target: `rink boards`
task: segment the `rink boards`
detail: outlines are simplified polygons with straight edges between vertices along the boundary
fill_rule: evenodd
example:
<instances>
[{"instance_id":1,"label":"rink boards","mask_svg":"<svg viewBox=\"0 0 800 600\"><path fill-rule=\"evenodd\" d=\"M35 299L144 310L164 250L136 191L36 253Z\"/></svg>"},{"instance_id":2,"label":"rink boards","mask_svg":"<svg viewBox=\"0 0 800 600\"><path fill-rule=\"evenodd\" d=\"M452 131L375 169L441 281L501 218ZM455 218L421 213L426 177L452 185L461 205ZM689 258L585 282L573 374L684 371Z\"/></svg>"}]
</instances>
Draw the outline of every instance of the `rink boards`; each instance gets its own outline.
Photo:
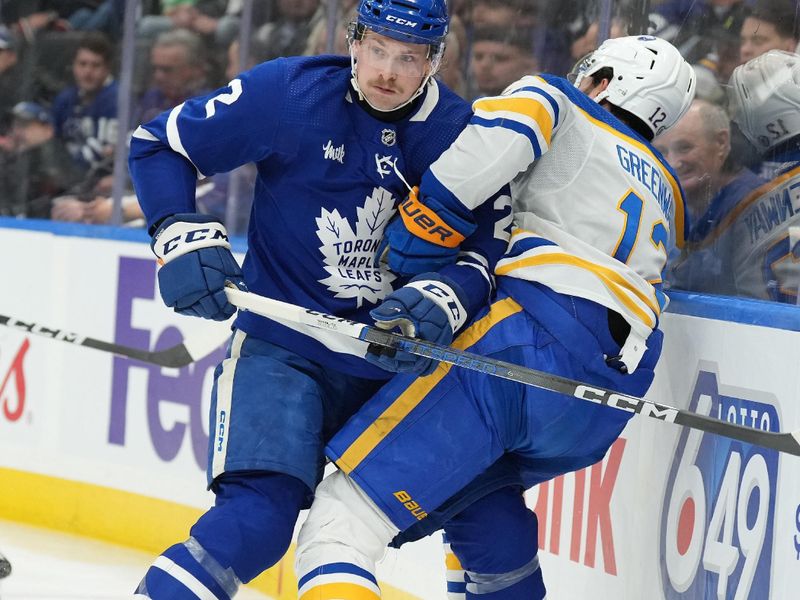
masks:
<instances>
[{"instance_id":1,"label":"rink boards","mask_svg":"<svg viewBox=\"0 0 800 600\"><path fill-rule=\"evenodd\" d=\"M584 598L640 599L791 598L800 587L800 459L648 419L635 418L601 463L528 492L528 499L540 519L539 543L549 600ZM0 517L81 533L158 553L173 542L185 538L189 525L214 499L204 490L208 400L214 367L223 354L222 348L187 368L166 370L0 327ZM156 286L156 271L144 231L32 223L0 219L0 313L127 345L161 350L202 329L225 343L228 325L175 316L161 304ZM800 428L800 313L793 307L675 293L663 322L667 344L650 400L774 431ZM437 535L386 555L379 576L387 584L384 598L444 599L444 559ZM294 598L293 558L289 556L254 583L257 588L274 597Z\"/></svg>"}]
</instances>

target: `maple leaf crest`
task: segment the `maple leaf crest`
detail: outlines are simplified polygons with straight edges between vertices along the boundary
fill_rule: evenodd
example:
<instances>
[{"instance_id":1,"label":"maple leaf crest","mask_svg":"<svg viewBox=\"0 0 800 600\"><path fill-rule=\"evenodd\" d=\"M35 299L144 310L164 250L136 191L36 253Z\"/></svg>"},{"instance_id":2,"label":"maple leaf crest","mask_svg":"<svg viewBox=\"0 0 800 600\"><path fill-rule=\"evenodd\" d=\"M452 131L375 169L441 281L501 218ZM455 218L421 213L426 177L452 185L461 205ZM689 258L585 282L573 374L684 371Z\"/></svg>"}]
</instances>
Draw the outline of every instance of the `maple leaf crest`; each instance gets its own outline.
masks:
<instances>
[{"instance_id":1,"label":"maple leaf crest","mask_svg":"<svg viewBox=\"0 0 800 600\"><path fill-rule=\"evenodd\" d=\"M397 277L382 264L378 267L373 267L373 261L386 224L394 213L394 199L390 191L377 186L366 199L363 207L358 207L355 232L346 218L341 216L337 208L332 211L322 208L320 217L316 218L317 235L321 242L320 251L324 257L325 269L329 276L319 281L339 298L355 298L359 308L365 301L376 304L392 291L391 282Z\"/></svg>"}]
</instances>

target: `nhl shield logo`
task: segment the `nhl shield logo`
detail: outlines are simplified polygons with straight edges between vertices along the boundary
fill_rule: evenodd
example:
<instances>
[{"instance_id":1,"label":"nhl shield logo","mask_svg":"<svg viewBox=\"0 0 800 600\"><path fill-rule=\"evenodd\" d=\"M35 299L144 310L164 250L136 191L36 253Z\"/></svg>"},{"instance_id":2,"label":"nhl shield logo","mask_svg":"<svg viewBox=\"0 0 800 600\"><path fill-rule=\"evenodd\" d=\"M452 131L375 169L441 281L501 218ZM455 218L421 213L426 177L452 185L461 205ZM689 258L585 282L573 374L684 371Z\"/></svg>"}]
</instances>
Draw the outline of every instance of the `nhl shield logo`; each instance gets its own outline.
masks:
<instances>
[{"instance_id":1,"label":"nhl shield logo","mask_svg":"<svg viewBox=\"0 0 800 600\"><path fill-rule=\"evenodd\" d=\"M396 131L392 129L383 129L381 133L381 140L383 144L387 146L391 146L395 145L396 141Z\"/></svg>"}]
</instances>

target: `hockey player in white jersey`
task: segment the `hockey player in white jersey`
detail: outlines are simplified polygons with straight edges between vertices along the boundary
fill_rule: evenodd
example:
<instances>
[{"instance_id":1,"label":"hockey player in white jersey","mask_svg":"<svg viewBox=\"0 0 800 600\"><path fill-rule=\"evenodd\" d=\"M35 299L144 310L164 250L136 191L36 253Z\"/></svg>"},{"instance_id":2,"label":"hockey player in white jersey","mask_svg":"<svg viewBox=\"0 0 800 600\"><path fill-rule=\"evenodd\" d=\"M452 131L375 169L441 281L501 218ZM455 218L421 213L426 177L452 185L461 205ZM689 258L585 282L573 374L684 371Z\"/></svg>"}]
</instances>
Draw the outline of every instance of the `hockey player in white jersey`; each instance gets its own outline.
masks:
<instances>
[{"instance_id":1,"label":"hockey player in white jersey","mask_svg":"<svg viewBox=\"0 0 800 600\"><path fill-rule=\"evenodd\" d=\"M737 295L797 304L800 281L800 174L800 55L779 50L771 50L736 68L731 77L729 89L731 116L742 132L759 151L763 160L760 174L770 181L741 201L718 227L718 238L731 242L725 245L732 249L731 256L726 258L731 266Z\"/></svg>"},{"instance_id":2,"label":"hockey player in white jersey","mask_svg":"<svg viewBox=\"0 0 800 600\"><path fill-rule=\"evenodd\" d=\"M225 280L232 280L260 294L355 320L367 320L371 308L408 281L382 266L373 266L373 256L386 223L407 191L403 178L418 183L422 174L469 122L470 106L432 78L441 61L448 21L445 0L361 0L350 38L351 57L295 57L266 62L236 77L225 87L205 97L191 99L136 129L131 144L130 170L161 267L158 274L161 298L179 313L224 320L235 312L223 293ZM216 369L211 403L208 485L216 494L215 506L199 518L186 541L170 547L155 560L136 591L138 598L181 600L200 597L229 600L238 588L278 561L288 548L299 511L308 505L322 472L324 443L352 413L392 375L364 359L368 345L316 330L275 322L244 311L237 316L227 358ZM456 248L442 253L445 259L425 265L441 270L421 275L402 290L409 309L420 321L419 335L445 343L484 305L493 288L492 268L507 246L510 200L506 197L475 212L482 225ZM224 224L196 212L194 193L198 177L228 171L253 161L258 172L248 234L248 250L241 271L231 252Z\"/></svg>"},{"instance_id":3,"label":"hockey player in white jersey","mask_svg":"<svg viewBox=\"0 0 800 600\"><path fill-rule=\"evenodd\" d=\"M575 87L558 76L524 77L499 96L476 100L470 125L423 176L419 193L403 204L400 219L387 227L389 265L401 267L415 256L432 258L433 247L470 232L470 211L481 205L497 186L511 181L515 228L506 255L497 263L497 298L454 340L454 347L639 396L648 390L662 345L658 322L666 300L661 288L661 275L671 243L683 243L685 220L682 192L671 168L649 142L681 117L695 96L694 70L667 41L647 36L608 39L582 64ZM375 598L379 593L374 578L375 562L396 532L426 520L428 514L502 455L515 456L527 487L599 461L627 423L631 414L442 363L426 377L398 376L369 401L330 442L325 451L341 470L323 481L299 540L297 566L301 598ZM444 527L463 535L451 544L466 572L466 598L522 600L544 598L545 591L537 554L522 552L501 571L487 569L474 550L495 536L491 529L464 537L461 514ZM386 326L404 328L414 322L393 293L371 314ZM517 535L537 539L536 517L531 511ZM473 511L466 519L476 525L487 511ZM508 499L514 510L525 510L520 497ZM412 216L421 212L428 216L423 229Z\"/></svg>"}]
</instances>

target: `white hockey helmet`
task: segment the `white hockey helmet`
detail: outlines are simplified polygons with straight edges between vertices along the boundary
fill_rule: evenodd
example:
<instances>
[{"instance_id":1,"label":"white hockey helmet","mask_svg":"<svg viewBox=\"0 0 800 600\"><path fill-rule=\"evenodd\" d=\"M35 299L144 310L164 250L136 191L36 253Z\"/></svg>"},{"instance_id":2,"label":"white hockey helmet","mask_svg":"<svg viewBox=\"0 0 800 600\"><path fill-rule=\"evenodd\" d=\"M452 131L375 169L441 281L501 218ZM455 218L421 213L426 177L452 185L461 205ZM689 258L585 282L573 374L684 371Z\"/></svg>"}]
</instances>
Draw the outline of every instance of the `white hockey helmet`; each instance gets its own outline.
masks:
<instances>
[{"instance_id":1,"label":"white hockey helmet","mask_svg":"<svg viewBox=\"0 0 800 600\"><path fill-rule=\"evenodd\" d=\"M736 68L731 76L729 90L729 107L732 120L737 124L744 135L762 153L800 133L800 55L778 50L771 50Z\"/></svg>"},{"instance_id":2,"label":"white hockey helmet","mask_svg":"<svg viewBox=\"0 0 800 600\"><path fill-rule=\"evenodd\" d=\"M581 63L575 84L579 86L583 78L594 74L604 67L612 68L613 76L607 88L594 99L598 102L604 100L638 117L656 136L676 123L689 107L695 95L696 77L693 69L672 44L663 39L652 36L639 35L609 39Z\"/></svg>"}]
</instances>

